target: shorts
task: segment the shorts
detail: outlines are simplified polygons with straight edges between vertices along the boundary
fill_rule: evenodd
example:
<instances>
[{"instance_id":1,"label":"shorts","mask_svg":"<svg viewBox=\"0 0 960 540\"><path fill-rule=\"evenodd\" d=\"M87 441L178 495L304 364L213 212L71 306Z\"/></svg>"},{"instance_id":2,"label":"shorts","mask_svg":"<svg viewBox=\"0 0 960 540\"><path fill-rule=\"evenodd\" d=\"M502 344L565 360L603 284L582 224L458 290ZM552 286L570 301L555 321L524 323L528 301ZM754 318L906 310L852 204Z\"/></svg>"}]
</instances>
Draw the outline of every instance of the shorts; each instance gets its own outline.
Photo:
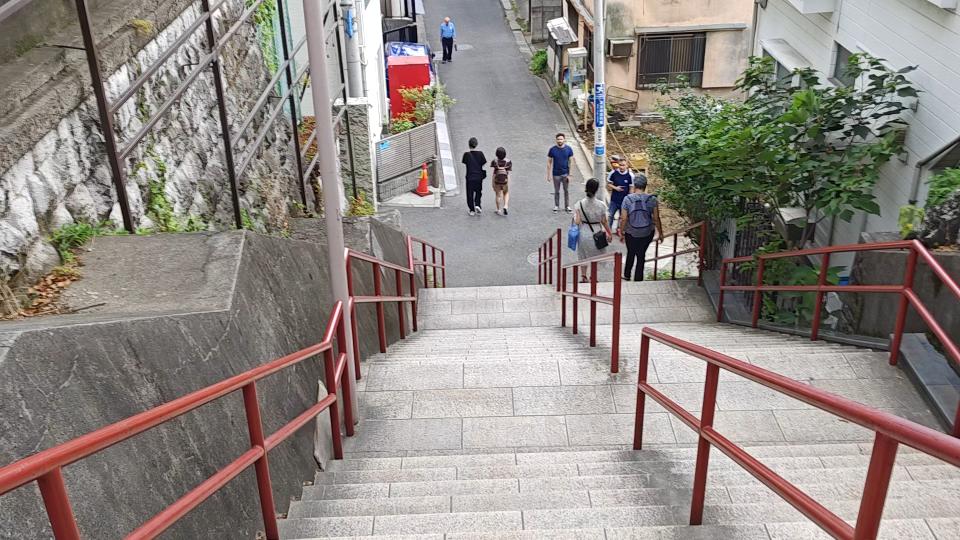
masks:
<instances>
[{"instance_id":1,"label":"shorts","mask_svg":"<svg viewBox=\"0 0 960 540\"><path fill-rule=\"evenodd\" d=\"M509 190L509 183L502 184L498 184L494 182L493 187L495 195L500 193L507 194Z\"/></svg>"}]
</instances>

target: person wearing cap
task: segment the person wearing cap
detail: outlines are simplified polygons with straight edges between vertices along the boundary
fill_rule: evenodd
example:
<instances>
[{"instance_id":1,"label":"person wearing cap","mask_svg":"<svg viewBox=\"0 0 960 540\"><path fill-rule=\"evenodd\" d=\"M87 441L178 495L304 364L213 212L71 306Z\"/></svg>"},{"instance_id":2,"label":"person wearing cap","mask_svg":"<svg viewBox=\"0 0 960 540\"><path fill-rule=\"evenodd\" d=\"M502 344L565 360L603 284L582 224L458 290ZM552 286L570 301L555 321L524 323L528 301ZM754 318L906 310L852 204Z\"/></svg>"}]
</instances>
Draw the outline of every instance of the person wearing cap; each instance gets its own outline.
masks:
<instances>
[{"instance_id":1,"label":"person wearing cap","mask_svg":"<svg viewBox=\"0 0 960 540\"><path fill-rule=\"evenodd\" d=\"M607 189L609 193L609 226L616 233L618 229L619 220L615 220L615 215L620 209L624 198L628 195L634 180L634 174L628 167L628 160L624 157L619 157L615 160L618 167L609 173L607 180Z\"/></svg>"},{"instance_id":2,"label":"person wearing cap","mask_svg":"<svg viewBox=\"0 0 960 540\"><path fill-rule=\"evenodd\" d=\"M659 214L659 204L656 196L645 193L647 186L647 177L641 173L635 176L630 194L625 197L622 203L620 215L621 225L620 230L624 233L621 237L621 243L627 243L627 255L625 264L623 268L623 279L629 281L631 272L636 261L636 268L633 281L643 281L645 254L654 237L655 230L659 235L658 242L662 242L663 238L662 226Z\"/></svg>"}]
</instances>

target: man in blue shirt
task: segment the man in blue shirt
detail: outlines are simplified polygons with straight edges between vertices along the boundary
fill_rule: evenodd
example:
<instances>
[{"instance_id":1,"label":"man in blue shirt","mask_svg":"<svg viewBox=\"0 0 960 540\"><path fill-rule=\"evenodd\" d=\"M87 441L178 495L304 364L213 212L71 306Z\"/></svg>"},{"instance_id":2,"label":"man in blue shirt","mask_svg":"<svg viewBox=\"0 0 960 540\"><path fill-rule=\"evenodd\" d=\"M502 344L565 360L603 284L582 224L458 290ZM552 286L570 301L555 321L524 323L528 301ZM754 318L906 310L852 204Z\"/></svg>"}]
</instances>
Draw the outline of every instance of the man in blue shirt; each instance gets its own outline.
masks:
<instances>
[{"instance_id":1,"label":"man in blue shirt","mask_svg":"<svg viewBox=\"0 0 960 540\"><path fill-rule=\"evenodd\" d=\"M573 213L569 203L569 178L571 166L574 161L573 150L565 145L565 137L563 133L556 134L556 146L552 147L548 152L548 165L547 169L548 175L548 182L552 182L554 186L554 194L555 206L552 212L557 213L559 209L559 199L560 189L562 186L564 193L564 199L566 212Z\"/></svg>"},{"instance_id":2,"label":"man in blue shirt","mask_svg":"<svg viewBox=\"0 0 960 540\"><path fill-rule=\"evenodd\" d=\"M452 62L452 53L454 48L454 44L456 40L456 30L455 26L451 21L449 17L446 17L440 27L440 31L443 51L442 63Z\"/></svg>"},{"instance_id":3,"label":"man in blue shirt","mask_svg":"<svg viewBox=\"0 0 960 540\"><path fill-rule=\"evenodd\" d=\"M628 168L628 160L624 157L618 157L618 168L610 172L607 181L607 186L610 191L609 218L609 223L612 230L616 231L618 222L613 219L617 211L621 209L622 202L633 185L634 175L632 171Z\"/></svg>"}]
</instances>

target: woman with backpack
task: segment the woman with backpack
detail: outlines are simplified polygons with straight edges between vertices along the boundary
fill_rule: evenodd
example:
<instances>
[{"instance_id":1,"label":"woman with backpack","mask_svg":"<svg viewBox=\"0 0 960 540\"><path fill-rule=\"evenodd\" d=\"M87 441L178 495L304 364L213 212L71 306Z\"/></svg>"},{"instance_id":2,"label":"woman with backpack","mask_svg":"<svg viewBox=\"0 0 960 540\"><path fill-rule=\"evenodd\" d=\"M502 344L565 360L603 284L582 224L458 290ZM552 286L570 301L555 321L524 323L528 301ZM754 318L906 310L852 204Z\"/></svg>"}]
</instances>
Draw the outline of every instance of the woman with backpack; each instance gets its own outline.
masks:
<instances>
[{"instance_id":1,"label":"woman with backpack","mask_svg":"<svg viewBox=\"0 0 960 540\"><path fill-rule=\"evenodd\" d=\"M574 208L574 224L580 228L580 238L577 244L578 259L582 260L607 253L609 242L612 238L612 233L606 216L607 208L606 204L595 197L599 187L598 179L592 178L586 182L586 196L577 203ZM588 269L584 266L581 281L585 282L589 281Z\"/></svg>"},{"instance_id":2,"label":"woman with backpack","mask_svg":"<svg viewBox=\"0 0 960 540\"><path fill-rule=\"evenodd\" d=\"M509 182L512 170L512 161L506 158L506 151L502 146L496 149L496 159L491 162L490 166L493 172L493 176L492 185L495 196L495 201L497 209L496 214L504 216L508 215L509 189Z\"/></svg>"},{"instance_id":3,"label":"woman with backpack","mask_svg":"<svg viewBox=\"0 0 960 540\"><path fill-rule=\"evenodd\" d=\"M647 179L645 174L636 174L630 194L625 197L621 207L621 225L620 230L625 233L621 238L621 243L627 243L627 256L622 278L630 282L630 274L636 260L637 266L634 276L634 281L643 281L645 254L654 237L654 228L659 235L658 242L662 242L663 238L662 226L659 214L658 201L656 197L645 193L647 185Z\"/></svg>"}]
</instances>

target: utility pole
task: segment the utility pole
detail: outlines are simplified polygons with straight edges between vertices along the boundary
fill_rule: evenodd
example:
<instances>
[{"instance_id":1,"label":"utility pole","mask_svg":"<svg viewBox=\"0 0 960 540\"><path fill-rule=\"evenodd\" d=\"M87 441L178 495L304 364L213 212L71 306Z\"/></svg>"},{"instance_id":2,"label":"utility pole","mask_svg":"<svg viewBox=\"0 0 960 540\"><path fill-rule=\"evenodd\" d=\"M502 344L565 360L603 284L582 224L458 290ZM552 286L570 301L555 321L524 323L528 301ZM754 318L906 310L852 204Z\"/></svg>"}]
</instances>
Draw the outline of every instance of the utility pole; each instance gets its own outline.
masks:
<instances>
[{"instance_id":1,"label":"utility pole","mask_svg":"<svg viewBox=\"0 0 960 540\"><path fill-rule=\"evenodd\" d=\"M347 88L349 97L363 97L363 91L360 52L357 11L353 0L340 0L340 6L344 12L344 17L343 21L346 38Z\"/></svg>"},{"instance_id":2,"label":"utility pole","mask_svg":"<svg viewBox=\"0 0 960 540\"><path fill-rule=\"evenodd\" d=\"M323 4L333 0L304 0L304 14L313 102L315 115L315 124L319 166L324 197L323 204L327 237L330 278L334 300L342 302L345 310L349 300L347 281L344 238L342 226L341 187L339 179L338 160L333 126L332 103L330 97L327 64L326 38L324 29ZM355 414L354 422L360 420L356 384L355 362L352 347L347 345L347 370L346 383L350 389L353 410ZM348 345L354 342L350 316L344 311L345 340ZM332 385L333 381L327 381L328 385Z\"/></svg>"},{"instance_id":3,"label":"utility pole","mask_svg":"<svg viewBox=\"0 0 960 540\"><path fill-rule=\"evenodd\" d=\"M599 193L603 199L607 201L606 180L606 156L605 152L606 130L605 123L606 119L605 108L605 6L606 0L594 0L594 41L593 45L594 95L595 114L594 119L594 158L593 175L600 183Z\"/></svg>"}]
</instances>

